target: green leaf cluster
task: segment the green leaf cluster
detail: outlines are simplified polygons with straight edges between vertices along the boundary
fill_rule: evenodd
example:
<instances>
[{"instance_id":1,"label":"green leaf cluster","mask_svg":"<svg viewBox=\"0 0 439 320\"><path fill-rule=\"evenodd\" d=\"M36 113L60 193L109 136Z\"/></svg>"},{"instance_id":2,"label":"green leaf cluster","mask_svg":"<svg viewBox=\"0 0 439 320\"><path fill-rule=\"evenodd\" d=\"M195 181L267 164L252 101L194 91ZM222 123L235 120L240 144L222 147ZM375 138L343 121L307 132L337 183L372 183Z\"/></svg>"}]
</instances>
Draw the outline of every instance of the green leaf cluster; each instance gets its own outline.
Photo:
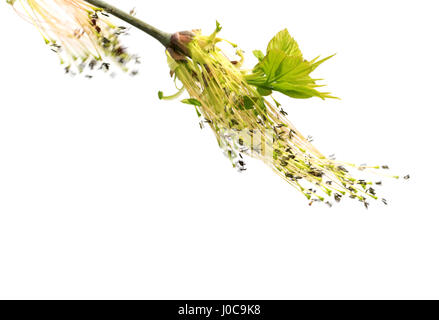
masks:
<instances>
[{"instance_id":1,"label":"green leaf cluster","mask_svg":"<svg viewBox=\"0 0 439 320\"><path fill-rule=\"evenodd\" d=\"M257 88L259 93L264 96L269 95L274 91L278 91L290 97L302 99L314 97L324 98L335 98L328 93L318 91L317 87L323 87L315 82L322 79L313 79L310 75L317 67L332 56L322 59L316 58L310 61L305 60L296 41L292 38L287 29L283 29L268 44L266 55L260 50L256 50L253 52L259 62L254 68L252 74L246 76L247 82Z\"/></svg>"}]
</instances>

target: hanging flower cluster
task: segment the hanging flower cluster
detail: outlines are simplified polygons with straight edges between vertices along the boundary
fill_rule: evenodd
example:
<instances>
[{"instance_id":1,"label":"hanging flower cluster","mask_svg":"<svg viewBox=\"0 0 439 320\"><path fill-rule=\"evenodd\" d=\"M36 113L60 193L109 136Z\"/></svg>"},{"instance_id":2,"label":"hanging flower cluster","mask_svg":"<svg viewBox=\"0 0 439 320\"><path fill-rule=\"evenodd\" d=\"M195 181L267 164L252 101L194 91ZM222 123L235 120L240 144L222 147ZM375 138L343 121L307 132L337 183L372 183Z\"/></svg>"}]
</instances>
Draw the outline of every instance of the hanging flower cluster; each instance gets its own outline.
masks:
<instances>
[{"instance_id":1,"label":"hanging flower cluster","mask_svg":"<svg viewBox=\"0 0 439 320\"><path fill-rule=\"evenodd\" d=\"M193 106L199 117L201 127L208 126L213 130L219 145L235 167L241 171L245 171L244 155L261 160L269 166L283 179L289 183L308 199L310 203L323 202L332 207L333 201L338 202L345 196L360 201L367 209L370 200L380 200L387 205L387 200L378 196L375 189L382 181L357 178L358 173L365 170L389 169L387 165L377 166L356 165L339 161L332 157L326 157L312 145L312 138L303 136L286 117L287 113L272 95L274 91L298 99L317 97L322 99L335 98L330 93L320 91L321 85L310 75L319 65L331 58L305 60L297 43L285 28L269 42L265 53L256 49L253 53L259 62L250 70L243 68L243 53L235 44L228 42L235 50L236 60L230 59L217 44L226 40L217 37L222 28L218 22L212 35L204 36L199 29L175 33L165 42L166 34L161 35L161 42L167 46L166 54L172 77L183 85L176 94L167 97L159 91L159 99L175 99L186 90L190 97L181 101ZM104 59L110 59L126 71L129 61L138 62L138 57L128 54L118 38L125 32L125 27L117 26L110 21L108 13L90 3L105 3L101 1L56 0L6 0L36 26L52 50L58 53L67 71L74 65L80 73L86 67L108 70L110 64ZM399 178L395 176L379 174L383 176ZM356 170L355 175L349 171Z\"/></svg>"},{"instance_id":2,"label":"hanging flower cluster","mask_svg":"<svg viewBox=\"0 0 439 320\"><path fill-rule=\"evenodd\" d=\"M120 36L126 34L126 27L116 26L102 9L80 0L7 0L14 8L20 16L34 25L43 37L45 42L53 51L59 55L61 63L65 67L65 71L69 73L81 73L86 69L92 70L99 69L107 72L110 68L111 63L118 65L123 71L137 73L128 67L129 62L139 63L138 56L129 54L126 49L121 43Z\"/></svg>"},{"instance_id":3,"label":"hanging flower cluster","mask_svg":"<svg viewBox=\"0 0 439 320\"><path fill-rule=\"evenodd\" d=\"M370 199L379 199L375 190L375 185L380 185L381 181L368 181L354 177L347 168L361 170L370 169L388 169L388 166L359 166L338 161L331 157L326 157L315 148L310 137L305 138L286 118L287 114L280 105L272 96L273 90L298 99L317 97L322 99L335 98L328 93L317 90L321 87L310 75L319 65L330 58L305 60L296 42L286 29L280 32L269 42L265 55L262 51L253 51L259 62L252 70L242 69L243 59L242 51L232 44L240 61L230 60L217 45L222 40L216 36L221 29L219 23L211 36L203 36L199 30L174 34L171 46L168 50L168 62L173 76L183 84L182 91L186 90L191 97L181 101L194 106L203 126L207 124L214 132L221 148L239 170L245 170L243 154L262 160L284 179L310 200L310 204L314 202L324 202L331 207L333 201L338 202L345 196L361 201L367 209ZM160 91L158 96L163 99L175 98L179 95L165 97ZM382 202L387 204L386 200L382 198Z\"/></svg>"}]
</instances>

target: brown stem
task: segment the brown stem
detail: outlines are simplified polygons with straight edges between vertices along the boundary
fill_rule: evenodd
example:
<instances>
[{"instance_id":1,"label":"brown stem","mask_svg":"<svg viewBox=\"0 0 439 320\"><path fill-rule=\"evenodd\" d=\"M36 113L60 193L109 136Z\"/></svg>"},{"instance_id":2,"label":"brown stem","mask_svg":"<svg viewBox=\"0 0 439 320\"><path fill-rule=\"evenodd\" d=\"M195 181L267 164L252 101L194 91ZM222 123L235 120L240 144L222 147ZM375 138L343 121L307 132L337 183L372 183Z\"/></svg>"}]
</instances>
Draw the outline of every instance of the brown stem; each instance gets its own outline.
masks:
<instances>
[{"instance_id":1,"label":"brown stem","mask_svg":"<svg viewBox=\"0 0 439 320\"><path fill-rule=\"evenodd\" d=\"M167 48L171 45L171 34L162 31L133 16L109 4L104 1L98 0L83 0L101 9L110 14L115 16L129 24L143 31L149 35L153 37L161 43Z\"/></svg>"}]
</instances>

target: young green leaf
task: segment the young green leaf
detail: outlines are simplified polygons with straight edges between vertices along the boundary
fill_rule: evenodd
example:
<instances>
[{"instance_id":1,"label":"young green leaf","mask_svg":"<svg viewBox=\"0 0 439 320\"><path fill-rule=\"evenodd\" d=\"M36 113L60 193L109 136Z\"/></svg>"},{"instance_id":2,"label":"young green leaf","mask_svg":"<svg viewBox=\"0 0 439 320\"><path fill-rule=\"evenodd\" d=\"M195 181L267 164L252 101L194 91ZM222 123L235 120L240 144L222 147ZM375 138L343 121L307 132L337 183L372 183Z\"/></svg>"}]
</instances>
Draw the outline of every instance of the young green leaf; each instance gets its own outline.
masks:
<instances>
[{"instance_id":1,"label":"young green leaf","mask_svg":"<svg viewBox=\"0 0 439 320\"><path fill-rule=\"evenodd\" d=\"M297 57L303 59L302 54L296 41L292 38L287 29L284 29L274 36L272 40L269 43L267 47L267 54L272 50L280 50L288 56L292 56Z\"/></svg>"},{"instance_id":2,"label":"young green leaf","mask_svg":"<svg viewBox=\"0 0 439 320\"><path fill-rule=\"evenodd\" d=\"M197 106L202 106L201 102L196 99L192 98L188 99L181 100L181 102L187 104Z\"/></svg>"},{"instance_id":3,"label":"young green leaf","mask_svg":"<svg viewBox=\"0 0 439 320\"><path fill-rule=\"evenodd\" d=\"M319 65L330 58L332 56L316 61L316 59L310 62L306 61L300 56L290 56L281 50L272 48L265 57L255 68L252 75L245 77L249 84L256 86L259 92L264 96L272 90L277 91L294 98L304 99L316 96L323 99L328 98L333 98L329 93L323 92L319 92L316 88L321 86L315 83L316 80L310 77L310 73L316 69Z\"/></svg>"},{"instance_id":4,"label":"young green leaf","mask_svg":"<svg viewBox=\"0 0 439 320\"><path fill-rule=\"evenodd\" d=\"M253 53L256 58L261 62L264 58L265 56L261 50L254 50Z\"/></svg>"}]
</instances>

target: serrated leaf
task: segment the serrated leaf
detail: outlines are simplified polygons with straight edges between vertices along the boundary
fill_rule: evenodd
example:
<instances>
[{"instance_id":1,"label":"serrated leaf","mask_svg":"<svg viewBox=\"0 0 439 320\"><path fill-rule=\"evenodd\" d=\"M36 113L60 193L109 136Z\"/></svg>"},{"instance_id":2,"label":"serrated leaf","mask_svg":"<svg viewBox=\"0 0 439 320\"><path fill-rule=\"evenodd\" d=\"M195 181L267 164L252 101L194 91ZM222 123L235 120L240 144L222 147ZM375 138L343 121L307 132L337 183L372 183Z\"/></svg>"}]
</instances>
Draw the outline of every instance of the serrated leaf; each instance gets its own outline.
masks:
<instances>
[{"instance_id":1,"label":"serrated leaf","mask_svg":"<svg viewBox=\"0 0 439 320\"><path fill-rule=\"evenodd\" d=\"M288 56L293 56L298 58L303 59L302 54L296 41L292 38L287 29L284 29L274 36L272 40L269 43L267 47L267 54L272 50L280 50Z\"/></svg>"},{"instance_id":2,"label":"serrated leaf","mask_svg":"<svg viewBox=\"0 0 439 320\"><path fill-rule=\"evenodd\" d=\"M272 49L274 50L269 51L262 62L261 61L260 67L264 72L267 79L266 80L267 83L270 83L274 81L276 76L276 73L280 67L286 57L286 55L281 51L276 49Z\"/></svg>"},{"instance_id":3,"label":"serrated leaf","mask_svg":"<svg viewBox=\"0 0 439 320\"><path fill-rule=\"evenodd\" d=\"M289 56L284 52L278 49L271 49L262 61L255 68L254 73L246 78L249 84L255 85L261 94L273 90L283 93L291 97L303 99L315 96L323 99L328 98L334 98L328 93L319 91L315 89L320 86L315 83L316 80L310 77L310 73L323 62L331 57L320 60L315 59L310 62L304 60L298 56Z\"/></svg>"}]
</instances>

